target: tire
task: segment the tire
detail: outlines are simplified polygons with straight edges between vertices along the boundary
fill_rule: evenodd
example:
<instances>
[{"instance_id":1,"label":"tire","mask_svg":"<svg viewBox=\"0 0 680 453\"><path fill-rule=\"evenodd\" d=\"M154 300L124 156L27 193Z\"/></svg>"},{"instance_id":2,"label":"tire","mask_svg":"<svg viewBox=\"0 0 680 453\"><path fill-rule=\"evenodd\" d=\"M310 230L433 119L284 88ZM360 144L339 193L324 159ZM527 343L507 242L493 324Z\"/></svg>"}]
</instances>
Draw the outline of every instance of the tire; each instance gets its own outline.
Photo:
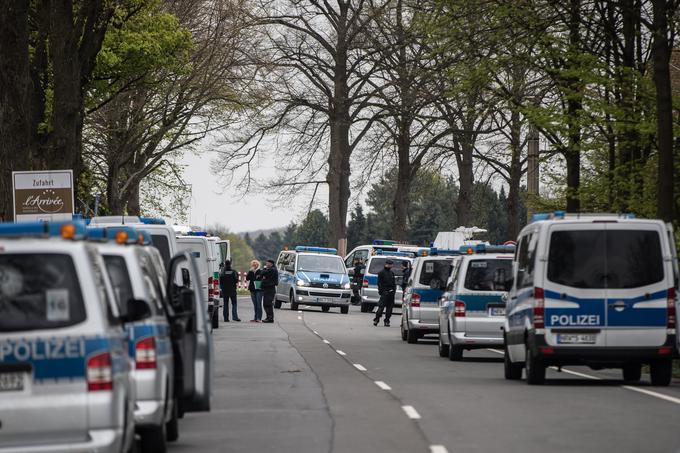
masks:
<instances>
[{"instance_id":1,"label":"tire","mask_svg":"<svg viewBox=\"0 0 680 453\"><path fill-rule=\"evenodd\" d=\"M670 384L672 376L672 360L669 359L665 360L658 360L650 362L650 372L651 382L653 386L667 386Z\"/></svg>"},{"instance_id":2,"label":"tire","mask_svg":"<svg viewBox=\"0 0 680 453\"><path fill-rule=\"evenodd\" d=\"M463 357L463 348L459 346L451 344L449 347L448 356L449 360L452 361L462 361Z\"/></svg>"},{"instance_id":3,"label":"tire","mask_svg":"<svg viewBox=\"0 0 680 453\"><path fill-rule=\"evenodd\" d=\"M404 327L404 319L402 318L400 326L401 338L403 341L407 341L407 332Z\"/></svg>"},{"instance_id":4,"label":"tire","mask_svg":"<svg viewBox=\"0 0 680 453\"><path fill-rule=\"evenodd\" d=\"M212 328L214 329L218 329L219 327L219 309L215 310L214 308L212 315Z\"/></svg>"},{"instance_id":5,"label":"tire","mask_svg":"<svg viewBox=\"0 0 680 453\"><path fill-rule=\"evenodd\" d=\"M294 302L291 302L290 307L291 310L293 311L297 311L298 309L298 303Z\"/></svg>"},{"instance_id":6,"label":"tire","mask_svg":"<svg viewBox=\"0 0 680 453\"><path fill-rule=\"evenodd\" d=\"M505 379L510 380L521 380L522 376L523 365L521 363L517 363L511 362L509 352L506 344L504 347L504 373Z\"/></svg>"},{"instance_id":7,"label":"tire","mask_svg":"<svg viewBox=\"0 0 680 453\"><path fill-rule=\"evenodd\" d=\"M280 309L282 305L282 303L279 299L275 299L274 304L274 308L276 309Z\"/></svg>"},{"instance_id":8,"label":"tire","mask_svg":"<svg viewBox=\"0 0 680 453\"><path fill-rule=\"evenodd\" d=\"M340 312L341 310L341 314L348 314L349 312L349 306L345 306L347 307L341 307Z\"/></svg>"},{"instance_id":9,"label":"tire","mask_svg":"<svg viewBox=\"0 0 680 453\"><path fill-rule=\"evenodd\" d=\"M179 439L178 410L179 402L175 399L171 418L166 424L166 441L173 442Z\"/></svg>"},{"instance_id":10,"label":"tire","mask_svg":"<svg viewBox=\"0 0 680 453\"><path fill-rule=\"evenodd\" d=\"M328 312L330 311L330 307L328 306L322 306L321 308L322 312Z\"/></svg>"},{"instance_id":11,"label":"tire","mask_svg":"<svg viewBox=\"0 0 680 453\"><path fill-rule=\"evenodd\" d=\"M546 366L538 359L532 354L530 349L528 345L526 347L526 360L525 364L527 383L530 385L543 385L545 381L546 370Z\"/></svg>"},{"instance_id":12,"label":"tire","mask_svg":"<svg viewBox=\"0 0 680 453\"><path fill-rule=\"evenodd\" d=\"M641 364L627 364L623 366L622 372L623 376L623 380L627 382L636 382L640 381L641 377Z\"/></svg>"},{"instance_id":13,"label":"tire","mask_svg":"<svg viewBox=\"0 0 680 453\"><path fill-rule=\"evenodd\" d=\"M360 310L362 313L366 313L369 312L368 306L367 304L362 302L360 306Z\"/></svg>"},{"instance_id":14,"label":"tire","mask_svg":"<svg viewBox=\"0 0 680 453\"><path fill-rule=\"evenodd\" d=\"M417 343L420 336L417 332L412 329L407 330L407 343L410 344L415 344Z\"/></svg>"},{"instance_id":15,"label":"tire","mask_svg":"<svg viewBox=\"0 0 680 453\"><path fill-rule=\"evenodd\" d=\"M140 430L140 448L143 453L166 453L167 451L166 437L165 424L163 423L162 425L157 427L147 428Z\"/></svg>"},{"instance_id":16,"label":"tire","mask_svg":"<svg viewBox=\"0 0 680 453\"><path fill-rule=\"evenodd\" d=\"M447 345L443 344L442 339L442 335L440 332L438 343L438 351L439 357L447 357L449 353L449 345Z\"/></svg>"}]
</instances>

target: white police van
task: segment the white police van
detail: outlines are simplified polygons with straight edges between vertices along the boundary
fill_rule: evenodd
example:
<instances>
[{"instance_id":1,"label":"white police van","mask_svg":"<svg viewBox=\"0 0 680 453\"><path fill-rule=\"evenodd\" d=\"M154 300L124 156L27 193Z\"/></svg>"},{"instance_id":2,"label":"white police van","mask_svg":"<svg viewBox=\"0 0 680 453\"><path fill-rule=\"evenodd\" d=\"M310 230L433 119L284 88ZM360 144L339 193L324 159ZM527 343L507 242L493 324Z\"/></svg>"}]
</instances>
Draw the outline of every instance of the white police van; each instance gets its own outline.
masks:
<instances>
[{"instance_id":1,"label":"white police van","mask_svg":"<svg viewBox=\"0 0 680 453\"><path fill-rule=\"evenodd\" d=\"M143 245L144 236L131 226L88 229L88 238L94 241L103 257L119 305L131 301L148 306L150 314L147 318L128 325L129 341L129 355L134 364L133 375L136 391L135 420L137 431L140 435L142 452L163 452L167 450L166 440L175 441L178 436L178 417L174 387L175 375L171 331L170 307L166 303L163 287L167 282L160 283L152 256Z\"/></svg>"},{"instance_id":2,"label":"white police van","mask_svg":"<svg viewBox=\"0 0 680 453\"><path fill-rule=\"evenodd\" d=\"M672 358L676 355L676 299L672 239L672 227L658 220L635 219L628 215L566 215L563 211L548 215L539 215L521 231L514 263L514 279L504 325L505 349L505 378L519 380L525 367L528 384L544 383L547 366L586 365L595 368L622 368L625 381L638 381L641 377L641 365L649 364L652 385L668 385L671 379Z\"/></svg>"},{"instance_id":3,"label":"white police van","mask_svg":"<svg viewBox=\"0 0 680 453\"><path fill-rule=\"evenodd\" d=\"M125 324L149 317L149 306L132 302L118 306L102 257L93 245L85 241L86 229L84 222L0 224L0 427L0 453L74 451L125 452L133 447L134 431L135 390L128 354L128 343Z\"/></svg>"},{"instance_id":4,"label":"white police van","mask_svg":"<svg viewBox=\"0 0 680 453\"><path fill-rule=\"evenodd\" d=\"M438 319L439 308L438 303L443 294L454 266L454 260L459 259L460 251L442 250L434 248L428 251L422 251L412 264L412 269L403 300L401 326L401 334L402 340L412 343L416 343L418 339L428 334L439 334Z\"/></svg>"},{"instance_id":5,"label":"white police van","mask_svg":"<svg viewBox=\"0 0 680 453\"><path fill-rule=\"evenodd\" d=\"M377 250L375 255L369 257L364 274L361 292L361 312L370 312L378 305L380 298L378 287L378 274L385 266L387 260L391 260L393 263L392 271L395 275L397 287L395 294L395 306L402 307L403 292L402 287L403 270L402 263L406 262L410 267L416 252L384 252L381 250Z\"/></svg>"},{"instance_id":6,"label":"white police van","mask_svg":"<svg viewBox=\"0 0 680 453\"><path fill-rule=\"evenodd\" d=\"M203 232L191 231L184 235L180 235L176 237L177 246L180 251L188 251L194 256L200 275L200 280L204 297L207 301L208 305L208 314L213 329L219 327L219 318L220 314L218 312L220 304L219 299L215 297L215 289L217 288L219 294L219 278L215 279L215 273L219 272L216 253L217 248L214 242L209 239L207 232Z\"/></svg>"},{"instance_id":7,"label":"white police van","mask_svg":"<svg viewBox=\"0 0 680 453\"><path fill-rule=\"evenodd\" d=\"M276 264L279 274L279 283L276 289L275 307L279 309L284 301L290 303L291 310L297 310L299 305L320 306L323 312L327 312L333 307L339 307L341 312L346 315L349 311L351 289L346 267L341 257L336 254L338 250L331 248L299 246L292 250L285 250L280 253Z\"/></svg>"},{"instance_id":8,"label":"white police van","mask_svg":"<svg viewBox=\"0 0 680 453\"><path fill-rule=\"evenodd\" d=\"M447 284L446 291L439 302L438 319L439 340L438 349L439 355L454 361L462 360L464 350L471 350L499 346L503 344L502 328L506 309L507 293L512 283L512 258L515 247L511 245L496 246L481 243L474 246L464 246L460 248L461 257L454 262L455 266Z\"/></svg>"}]
</instances>

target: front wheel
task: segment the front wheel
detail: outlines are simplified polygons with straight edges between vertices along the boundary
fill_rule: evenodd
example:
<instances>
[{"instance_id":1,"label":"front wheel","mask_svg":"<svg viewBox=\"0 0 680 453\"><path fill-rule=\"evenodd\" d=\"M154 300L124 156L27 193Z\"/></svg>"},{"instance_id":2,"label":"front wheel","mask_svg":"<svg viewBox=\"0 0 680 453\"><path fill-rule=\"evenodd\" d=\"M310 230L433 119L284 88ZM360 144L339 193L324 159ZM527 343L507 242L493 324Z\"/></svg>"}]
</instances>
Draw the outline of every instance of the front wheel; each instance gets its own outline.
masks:
<instances>
[{"instance_id":1,"label":"front wheel","mask_svg":"<svg viewBox=\"0 0 680 453\"><path fill-rule=\"evenodd\" d=\"M404 319L402 318L400 326L401 335L401 339L404 341L408 340L407 339L407 331L404 326L405 324Z\"/></svg>"},{"instance_id":2,"label":"front wheel","mask_svg":"<svg viewBox=\"0 0 680 453\"><path fill-rule=\"evenodd\" d=\"M348 314L349 312L349 306L343 306L345 307L341 307L341 314Z\"/></svg>"},{"instance_id":3,"label":"front wheel","mask_svg":"<svg viewBox=\"0 0 680 453\"><path fill-rule=\"evenodd\" d=\"M164 422L161 426L146 428L140 432L140 443L141 451L145 453L165 453L167 450L165 426Z\"/></svg>"},{"instance_id":4,"label":"front wheel","mask_svg":"<svg viewBox=\"0 0 680 453\"><path fill-rule=\"evenodd\" d=\"M672 360L657 360L650 363L650 372L651 382L653 386L667 386L670 384L672 376Z\"/></svg>"},{"instance_id":5,"label":"front wheel","mask_svg":"<svg viewBox=\"0 0 680 453\"><path fill-rule=\"evenodd\" d=\"M214 329L218 329L219 327L219 308L214 308L212 314L212 328Z\"/></svg>"},{"instance_id":6,"label":"front wheel","mask_svg":"<svg viewBox=\"0 0 680 453\"><path fill-rule=\"evenodd\" d=\"M525 364L526 372L527 383L530 385L540 385L544 384L545 380L546 372L546 366L542 362L542 361L533 355L529 346L527 344L526 349L526 360Z\"/></svg>"}]
</instances>

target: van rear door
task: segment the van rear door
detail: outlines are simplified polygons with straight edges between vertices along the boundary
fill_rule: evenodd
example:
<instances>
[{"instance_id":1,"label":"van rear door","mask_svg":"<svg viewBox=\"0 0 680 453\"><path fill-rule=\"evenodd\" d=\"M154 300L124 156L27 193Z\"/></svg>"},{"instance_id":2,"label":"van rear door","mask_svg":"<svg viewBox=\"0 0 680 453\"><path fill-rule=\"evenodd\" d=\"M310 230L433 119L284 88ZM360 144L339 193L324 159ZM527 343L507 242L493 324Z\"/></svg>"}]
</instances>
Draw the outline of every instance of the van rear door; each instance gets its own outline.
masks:
<instances>
[{"instance_id":1,"label":"van rear door","mask_svg":"<svg viewBox=\"0 0 680 453\"><path fill-rule=\"evenodd\" d=\"M439 312L438 303L452 270L452 258L448 259L436 258L422 258L422 262L419 271L419 275L414 277L412 293L420 295L420 310L414 310L414 314L418 315L417 319L424 323L436 324L438 321L438 316Z\"/></svg>"}]
</instances>

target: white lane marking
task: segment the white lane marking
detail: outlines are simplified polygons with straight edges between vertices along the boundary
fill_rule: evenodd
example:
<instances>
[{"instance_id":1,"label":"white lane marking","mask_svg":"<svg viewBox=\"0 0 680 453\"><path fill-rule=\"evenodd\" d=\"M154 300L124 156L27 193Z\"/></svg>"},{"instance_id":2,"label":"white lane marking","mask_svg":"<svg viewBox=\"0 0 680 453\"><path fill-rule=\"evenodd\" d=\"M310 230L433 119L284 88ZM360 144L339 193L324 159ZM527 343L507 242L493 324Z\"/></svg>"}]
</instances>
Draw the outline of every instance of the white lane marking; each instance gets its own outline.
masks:
<instances>
[{"instance_id":1,"label":"white lane marking","mask_svg":"<svg viewBox=\"0 0 680 453\"><path fill-rule=\"evenodd\" d=\"M496 349L489 348L486 350L499 354L504 355L504 351Z\"/></svg>"},{"instance_id":2,"label":"white lane marking","mask_svg":"<svg viewBox=\"0 0 680 453\"><path fill-rule=\"evenodd\" d=\"M328 340L324 339L323 338L323 342L326 344L330 344L330 342Z\"/></svg>"},{"instance_id":3,"label":"white lane marking","mask_svg":"<svg viewBox=\"0 0 680 453\"><path fill-rule=\"evenodd\" d=\"M445 446L441 445L431 445L430 448L430 453L448 453L448 451Z\"/></svg>"},{"instance_id":4,"label":"white lane marking","mask_svg":"<svg viewBox=\"0 0 680 453\"><path fill-rule=\"evenodd\" d=\"M375 384L380 388L387 391L391 390L391 387L384 382L382 381L375 381Z\"/></svg>"},{"instance_id":5,"label":"white lane marking","mask_svg":"<svg viewBox=\"0 0 680 453\"><path fill-rule=\"evenodd\" d=\"M656 392L642 388L624 385L623 388L657 398L670 402L677 404L680 404L680 399Z\"/></svg>"},{"instance_id":6,"label":"white lane marking","mask_svg":"<svg viewBox=\"0 0 680 453\"><path fill-rule=\"evenodd\" d=\"M340 350L336 350L337 353L342 356L346 356L346 353Z\"/></svg>"},{"instance_id":7,"label":"white lane marking","mask_svg":"<svg viewBox=\"0 0 680 453\"><path fill-rule=\"evenodd\" d=\"M300 316L297 317L298 320L302 320L302 317Z\"/></svg>"},{"instance_id":8,"label":"white lane marking","mask_svg":"<svg viewBox=\"0 0 680 453\"><path fill-rule=\"evenodd\" d=\"M353 364L354 367L360 371L362 371L364 372L368 370L363 366L360 364Z\"/></svg>"},{"instance_id":9,"label":"white lane marking","mask_svg":"<svg viewBox=\"0 0 680 453\"><path fill-rule=\"evenodd\" d=\"M319 333L315 330L312 332L317 335L319 335Z\"/></svg>"},{"instance_id":10,"label":"white lane marking","mask_svg":"<svg viewBox=\"0 0 680 453\"><path fill-rule=\"evenodd\" d=\"M420 414L416 411L414 407L409 405L402 406L403 410L409 418L412 419L416 420L421 418Z\"/></svg>"},{"instance_id":11,"label":"white lane marking","mask_svg":"<svg viewBox=\"0 0 680 453\"><path fill-rule=\"evenodd\" d=\"M602 380L602 379L596 376L594 376L582 373L569 370L562 368L562 372L572 375L576 376L593 380ZM549 367L554 370L558 370L558 368L556 367Z\"/></svg>"},{"instance_id":12,"label":"white lane marking","mask_svg":"<svg viewBox=\"0 0 680 453\"><path fill-rule=\"evenodd\" d=\"M304 313L300 310L297 312L300 314Z\"/></svg>"}]
</instances>

